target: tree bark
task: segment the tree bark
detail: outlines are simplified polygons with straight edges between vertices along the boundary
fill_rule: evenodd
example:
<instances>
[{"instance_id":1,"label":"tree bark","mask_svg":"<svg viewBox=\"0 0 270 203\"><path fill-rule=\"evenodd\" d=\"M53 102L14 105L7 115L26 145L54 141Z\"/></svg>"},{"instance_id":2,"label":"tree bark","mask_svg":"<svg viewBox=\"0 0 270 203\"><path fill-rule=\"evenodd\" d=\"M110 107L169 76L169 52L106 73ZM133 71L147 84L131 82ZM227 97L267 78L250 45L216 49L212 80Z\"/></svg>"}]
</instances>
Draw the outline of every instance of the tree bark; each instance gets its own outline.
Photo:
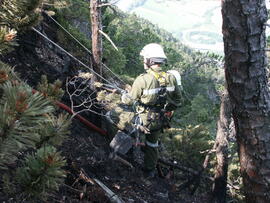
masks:
<instances>
[{"instance_id":1,"label":"tree bark","mask_svg":"<svg viewBox=\"0 0 270 203\"><path fill-rule=\"evenodd\" d=\"M101 11L101 7L98 6L102 3L101 2L100 0L91 0L90 3L90 12L91 28L92 34L91 32L92 42L92 47L93 59L93 63L92 61L94 71L99 74L102 75L102 37L100 32L98 31L103 29L102 28Z\"/></svg>"},{"instance_id":2,"label":"tree bark","mask_svg":"<svg viewBox=\"0 0 270 203\"><path fill-rule=\"evenodd\" d=\"M215 178L212 191L212 202L223 203L227 202L226 201L227 182L228 162L228 146L229 148L228 138L230 134L230 125L232 121L232 110L228 94L226 89L223 95L222 95L220 111L220 115L217 128L216 143L215 142L216 147L216 151L217 165L215 171Z\"/></svg>"},{"instance_id":3,"label":"tree bark","mask_svg":"<svg viewBox=\"0 0 270 203\"><path fill-rule=\"evenodd\" d=\"M270 112L270 96L267 84L266 69L267 64L265 50L266 44L265 29L265 25L267 18L267 11L264 0L253 1L251 0L222 0L223 32L225 58L225 75L227 83L230 100L233 106L233 118L235 123L241 171L243 179L246 201L251 203L258 202L263 203L270 202Z\"/></svg>"}]
</instances>

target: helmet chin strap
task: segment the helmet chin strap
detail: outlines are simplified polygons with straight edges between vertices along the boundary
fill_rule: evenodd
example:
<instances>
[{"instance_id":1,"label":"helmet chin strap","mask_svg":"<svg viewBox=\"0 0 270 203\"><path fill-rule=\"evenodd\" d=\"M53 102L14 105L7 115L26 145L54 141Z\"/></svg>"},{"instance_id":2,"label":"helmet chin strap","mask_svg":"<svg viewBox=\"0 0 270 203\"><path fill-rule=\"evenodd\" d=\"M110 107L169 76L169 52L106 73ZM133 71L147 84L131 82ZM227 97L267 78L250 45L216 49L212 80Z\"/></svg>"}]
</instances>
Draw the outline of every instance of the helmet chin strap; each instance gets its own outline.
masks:
<instances>
[{"instance_id":1,"label":"helmet chin strap","mask_svg":"<svg viewBox=\"0 0 270 203\"><path fill-rule=\"evenodd\" d=\"M150 59L144 58L144 63L143 61L144 65L144 69L147 70L151 67L150 63Z\"/></svg>"},{"instance_id":2,"label":"helmet chin strap","mask_svg":"<svg viewBox=\"0 0 270 203\"><path fill-rule=\"evenodd\" d=\"M153 71L160 71L161 69L160 65L162 64L159 64L155 63L157 64L153 63L152 65L151 60L152 59L145 58L144 61L144 68L146 71L150 69ZM154 66L156 67L153 67Z\"/></svg>"},{"instance_id":3,"label":"helmet chin strap","mask_svg":"<svg viewBox=\"0 0 270 203\"><path fill-rule=\"evenodd\" d=\"M151 62L149 58L146 59L146 64L149 69L151 66Z\"/></svg>"}]
</instances>

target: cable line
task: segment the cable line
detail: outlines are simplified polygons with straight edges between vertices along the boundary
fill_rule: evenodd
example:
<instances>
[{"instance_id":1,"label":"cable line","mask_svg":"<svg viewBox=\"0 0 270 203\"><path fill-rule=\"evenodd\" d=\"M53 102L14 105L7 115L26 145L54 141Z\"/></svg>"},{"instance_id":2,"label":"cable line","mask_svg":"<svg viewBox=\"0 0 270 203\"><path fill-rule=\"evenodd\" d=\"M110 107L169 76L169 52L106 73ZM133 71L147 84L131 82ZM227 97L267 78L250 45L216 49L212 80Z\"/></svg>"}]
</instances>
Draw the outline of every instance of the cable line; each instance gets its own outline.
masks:
<instances>
[{"instance_id":1,"label":"cable line","mask_svg":"<svg viewBox=\"0 0 270 203\"><path fill-rule=\"evenodd\" d=\"M44 12L48 17L62 29L71 37L80 45L91 55L92 55L92 52L86 47L77 39L65 28L57 21L52 17L45 12Z\"/></svg>"},{"instance_id":2,"label":"cable line","mask_svg":"<svg viewBox=\"0 0 270 203\"><path fill-rule=\"evenodd\" d=\"M45 12L44 12L48 17L62 29L71 37L81 46L91 55L92 55L92 52L85 46L75 37L65 28L56 20ZM108 70L119 80L124 84L126 83L116 74L106 65L103 63L101 64Z\"/></svg>"},{"instance_id":3,"label":"cable line","mask_svg":"<svg viewBox=\"0 0 270 203\"><path fill-rule=\"evenodd\" d=\"M109 84L116 89L120 90L121 92L124 91L123 89L118 87L114 84L112 83L108 80L103 77L92 69L91 69L85 64L78 59L63 48L59 45L54 42L46 36L36 29L34 28L31 29L33 30L47 40L58 48L69 56L83 66L91 71L91 73L95 74L96 75L105 81Z\"/></svg>"}]
</instances>

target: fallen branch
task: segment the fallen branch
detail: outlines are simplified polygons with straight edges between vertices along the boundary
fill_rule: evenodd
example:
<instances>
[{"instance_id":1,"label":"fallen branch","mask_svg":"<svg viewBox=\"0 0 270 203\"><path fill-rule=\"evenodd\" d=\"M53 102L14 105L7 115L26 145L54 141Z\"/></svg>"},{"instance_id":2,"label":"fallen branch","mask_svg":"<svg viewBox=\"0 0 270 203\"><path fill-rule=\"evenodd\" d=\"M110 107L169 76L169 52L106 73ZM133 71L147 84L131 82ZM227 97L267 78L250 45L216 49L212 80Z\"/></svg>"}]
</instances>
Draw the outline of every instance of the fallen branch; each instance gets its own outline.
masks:
<instances>
[{"instance_id":1,"label":"fallen branch","mask_svg":"<svg viewBox=\"0 0 270 203\"><path fill-rule=\"evenodd\" d=\"M79 177L81 179L88 183L91 183L89 184L94 185L94 183L93 179L92 179L88 176L84 170L84 169L81 168L80 174Z\"/></svg>"},{"instance_id":2,"label":"fallen branch","mask_svg":"<svg viewBox=\"0 0 270 203\"><path fill-rule=\"evenodd\" d=\"M111 45L118 51L119 51L117 47L108 35L101 30L98 31L111 43Z\"/></svg>"},{"instance_id":3,"label":"fallen branch","mask_svg":"<svg viewBox=\"0 0 270 203\"><path fill-rule=\"evenodd\" d=\"M200 173L200 171L197 171L193 169L187 167L181 166L178 165L164 160L163 159L159 159L158 162L165 165L170 166L174 168L178 169L184 172L190 173L194 175L199 175ZM213 181L215 180L211 177L207 176L202 176L202 177L211 181Z\"/></svg>"},{"instance_id":4,"label":"fallen branch","mask_svg":"<svg viewBox=\"0 0 270 203\"><path fill-rule=\"evenodd\" d=\"M78 190L66 184L63 184L63 186L64 186L71 190L79 193L79 194L83 192L83 191Z\"/></svg>"},{"instance_id":5,"label":"fallen branch","mask_svg":"<svg viewBox=\"0 0 270 203\"><path fill-rule=\"evenodd\" d=\"M124 203L124 201L113 192L105 185L102 182L95 178L94 181L104 190L106 195L112 202L117 203Z\"/></svg>"},{"instance_id":6,"label":"fallen branch","mask_svg":"<svg viewBox=\"0 0 270 203\"><path fill-rule=\"evenodd\" d=\"M86 181L87 182L92 184L92 185L96 183L98 185L102 188L105 193L105 195L112 201L110 202L117 203L124 203L124 201L119 197L104 184L99 180L96 178L92 178L87 174L83 168L80 169L80 174L79 178Z\"/></svg>"}]
</instances>

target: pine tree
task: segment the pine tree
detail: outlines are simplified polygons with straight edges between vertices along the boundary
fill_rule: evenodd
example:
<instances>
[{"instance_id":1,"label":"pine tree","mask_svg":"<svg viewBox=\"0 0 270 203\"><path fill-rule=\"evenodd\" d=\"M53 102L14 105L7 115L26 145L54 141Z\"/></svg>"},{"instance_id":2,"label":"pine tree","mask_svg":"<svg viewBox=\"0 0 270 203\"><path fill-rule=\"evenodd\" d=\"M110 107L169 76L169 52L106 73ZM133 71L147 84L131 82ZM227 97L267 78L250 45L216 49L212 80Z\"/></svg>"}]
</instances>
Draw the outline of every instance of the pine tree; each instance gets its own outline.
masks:
<instances>
[{"instance_id":1,"label":"pine tree","mask_svg":"<svg viewBox=\"0 0 270 203\"><path fill-rule=\"evenodd\" d=\"M38 87L40 92L34 91L30 86L23 82L10 66L0 61L0 173L3 184L4 192L12 195L15 199L25 197L31 199L46 199L48 193L57 189L64 179L65 174L61 167L65 164L65 160L55 148L60 145L68 132L70 121L66 115L55 116L55 109L54 100L61 98L63 94L60 81L57 81L53 84L49 84L44 76ZM12 50L12 47L16 46L16 34L25 30L38 23L40 16L40 12L41 0L5 0L1 1L0 16L0 54L2 55Z\"/></svg>"},{"instance_id":2,"label":"pine tree","mask_svg":"<svg viewBox=\"0 0 270 203\"><path fill-rule=\"evenodd\" d=\"M270 148L269 136L270 128L270 95L267 76L267 61L265 51L266 42L265 29L265 24L267 21L267 11L265 1L244 1L236 0L234 1L226 0L222 2L223 32L225 59L225 69L226 81L228 85L228 91L231 104L234 107L232 113L234 119L236 131L236 137L238 145L238 151L240 163L240 171L242 175L246 202L270 202L270 186L269 182L270 178L270 164L269 166Z\"/></svg>"}]
</instances>

